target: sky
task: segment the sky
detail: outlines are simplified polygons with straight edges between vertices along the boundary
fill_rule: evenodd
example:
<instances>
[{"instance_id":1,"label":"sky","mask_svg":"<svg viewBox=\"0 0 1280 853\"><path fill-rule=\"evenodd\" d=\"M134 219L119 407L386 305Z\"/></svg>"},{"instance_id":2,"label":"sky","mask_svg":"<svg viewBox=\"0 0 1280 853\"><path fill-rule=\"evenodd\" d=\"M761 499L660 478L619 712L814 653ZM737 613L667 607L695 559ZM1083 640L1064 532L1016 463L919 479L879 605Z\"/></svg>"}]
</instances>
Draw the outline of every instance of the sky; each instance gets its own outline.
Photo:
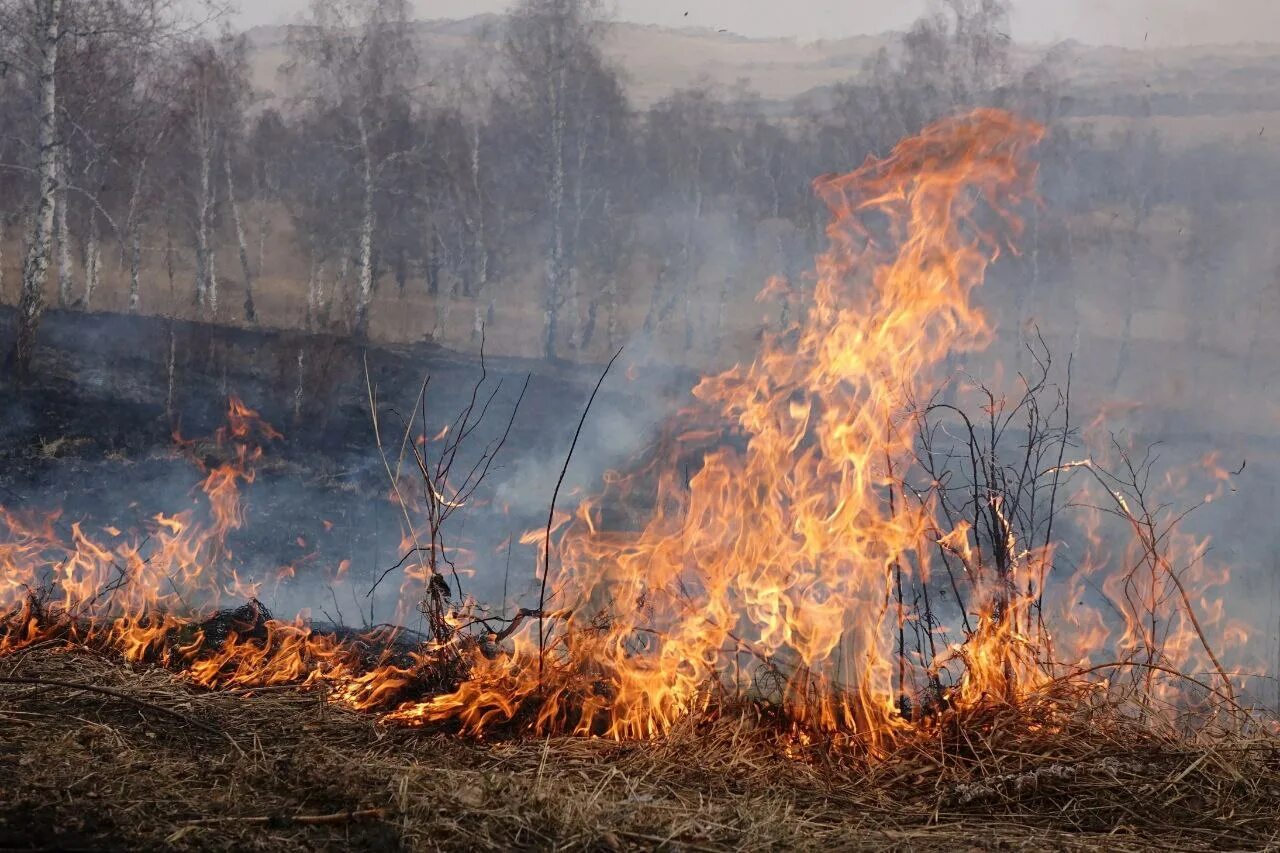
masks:
<instances>
[{"instance_id":1,"label":"sky","mask_svg":"<svg viewBox=\"0 0 1280 853\"><path fill-rule=\"evenodd\" d=\"M1019 41L1045 43L1071 38L1088 43L1133 47L1257 41L1280 42L1280 0L1013 0L1012 36ZM834 38L904 29L937 0L604 0L617 19L670 26L695 26L722 29L752 37ZM240 0L241 10L236 20L242 27L288 22L306 6L306 0ZM485 12L500 12L509 5L508 0L413 0L418 18L461 18Z\"/></svg>"}]
</instances>

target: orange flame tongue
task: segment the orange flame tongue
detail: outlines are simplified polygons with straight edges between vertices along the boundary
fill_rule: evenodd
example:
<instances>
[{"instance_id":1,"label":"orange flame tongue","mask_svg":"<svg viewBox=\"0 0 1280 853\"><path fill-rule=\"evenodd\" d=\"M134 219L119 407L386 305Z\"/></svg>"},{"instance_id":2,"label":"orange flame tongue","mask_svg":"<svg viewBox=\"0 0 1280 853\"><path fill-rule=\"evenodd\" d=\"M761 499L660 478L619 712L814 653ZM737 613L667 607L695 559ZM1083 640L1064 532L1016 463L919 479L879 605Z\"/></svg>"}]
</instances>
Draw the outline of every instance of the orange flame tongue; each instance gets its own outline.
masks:
<instances>
[{"instance_id":1,"label":"orange flame tongue","mask_svg":"<svg viewBox=\"0 0 1280 853\"><path fill-rule=\"evenodd\" d=\"M908 505L897 487L912 454L911 401L931 391L948 351L982 345L990 332L983 316L968 300L1001 245L985 222L1015 234L1020 228L1012 209L1032 192L1034 173L1027 151L1042 137L1041 127L1002 111L984 110L940 122L848 175L819 179L815 189L832 211L828 250L817 258L813 304L799 325L767 339L755 363L703 379L694 390L708 420L738 434L738 442L709 451L689 483L672 471L658 475L654 508L639 530L606 530L599 509L605 498L584 503L557 545L562 564L554 606L571 614L558 624L541 666L535 628L517 635L517 656L478 665L474 678L456 693L400 712L401 719L460 718L472 731L510 717L525 697L542 697L536 728L603 732L616 737L652 737L702 701L709 683L737 677L741 665L755 659L776 675L792 715L814 727L870 732L894 723L897 612L889 603L895 569L928 575L925 551L933 525L931 506ZM640 486L638 476L610 479L610 503Z\"/></svg>"}]
</instances>

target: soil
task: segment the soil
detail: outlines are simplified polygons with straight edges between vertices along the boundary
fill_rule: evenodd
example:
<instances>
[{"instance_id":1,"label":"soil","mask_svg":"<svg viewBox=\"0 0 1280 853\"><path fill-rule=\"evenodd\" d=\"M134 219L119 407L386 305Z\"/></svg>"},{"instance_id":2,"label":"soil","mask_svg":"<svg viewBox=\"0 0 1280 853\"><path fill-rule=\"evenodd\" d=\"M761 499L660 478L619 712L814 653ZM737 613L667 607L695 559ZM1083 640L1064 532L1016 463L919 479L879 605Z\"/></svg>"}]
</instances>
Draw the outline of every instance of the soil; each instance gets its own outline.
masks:
<instances>
[{"instance_id":1,"label":"soil","mask_svg":"<svg viewBox=\"0 0 1280 853\"><path fill-rule=\"evenodd\" d=\"M1095 705L1063 718L1064 730L1047 737L1040 722L1053 706L1000 709L924 734L884 760L868 763L841 748L787 746L758 718L689 719L664 738L635 744L585 738L500 737L490 742L469 741L441 731L396 728L325 702L321 693L200 691L163 669L129 665L86 651L43 647L7 656L0 667L0 850L366 851L647 850L679 851L796 850L1262 850L1280 843L1273 807L1280 794L1280 745L1273 739L1194 741L1149 733ZM76 684L112 689L118 696L74 688Z\"/></svg>"}]
</instances>

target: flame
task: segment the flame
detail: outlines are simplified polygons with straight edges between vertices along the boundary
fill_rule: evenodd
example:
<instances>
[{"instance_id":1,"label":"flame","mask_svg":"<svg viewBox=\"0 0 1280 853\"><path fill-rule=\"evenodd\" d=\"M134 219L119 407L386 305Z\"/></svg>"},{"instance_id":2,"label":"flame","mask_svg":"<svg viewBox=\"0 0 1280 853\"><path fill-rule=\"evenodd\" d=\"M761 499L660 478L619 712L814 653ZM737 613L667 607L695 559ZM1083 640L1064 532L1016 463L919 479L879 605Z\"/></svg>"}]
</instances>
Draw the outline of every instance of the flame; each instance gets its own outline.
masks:
<instances>
[{"instance_id":1,"label":"flame","mask_svg":"<svg viewBox=\"0 0 1280 853\"><path fill-rule=\"evenodd\" d=\"M912 699L933 691L935 708L1017 701L1062 677L1090 671L1090 656L1111 647L1112 666L1131 666L1141 654L1168 670L1213 656L1194 610L1205 609L1204 623L1221 623L1221 600L1190 600L1228 579L1201 566L1204 542L1180 541L1170 527L1157 541L1135 536L1122 562L1105 577L1106 606L1121 612L1122 629L1086 597L1101 566L1102 535L1085 521L1090 548L1063 590L1064 608L1045 614L1043 589L1054 568L1058 544L1023 545L1002 495L991 495L975 507L991 531L984 554L970 522L942 523L934 493L909 490L921 401L948 383L949 355L985 346L993 329L971 299L989 267L1021 232L1018 205L1032 199L1035 170L1028 156L1043 128L1000 110L980 110L935 124L849 175L820 178L815 189L832 213L828 249L817 258L811 306L791 327L766 337L756 361L703 379L694 390L698 405L669 426L650 462L629 475L610 474L601 495L583 501L553 543L551 612L515 633L512 655L474 659L470 678L452 693L403 706L391 718L413 724L451 720L475 735L514 721L533 730L643 739L663 734L680 718L727 696L773 694L803 740L812 732L840 733L875 755L912 726ZM903 589L928 589L937 548L960 562L969 598L964 639L927 653L907 650L904 635L919 611L904 606ZM766 284L761 298L798 291L776 277ZM923 625L931 644L950 633L943 625ZM630 524L618 524L618 506L637 507ZM1124 495L1115 494L1121 516L1136 521ZM538 529L520 541L541 544L548 533ZM994 395L983 406L1000 410L1005 402ZM1188 564L1174 568L1167 557L1175 552ZM556 515L552 535L566 522Z\"/></svg>"},{"instance_id":2,"label":"flame","mask_svg":"<svg viewBox=\"0 0 1280 853\"><path fill-rule=\"evenodd\" d=\"M246 521L241 487L253 483L263 444L283 436L237 398L230 398L226 422L209 443L173 436L201 472L198 507L173 514L157 513L144 540L106 543L123 537L119 528L105 527L102 541L73 521L62 534L60 511L31 517L0 507L0 656L51 637L111 647L128 661L150 661L175 668L194 683L208 687L258 687L283 684L313 685L325 682L341 699L358 708L386 701L387 695L408 682L405 668L389 665L385 649L394 645L396 634L381 628L346 640L312 631L303 617L288 623L270 618L256 601L268 584L283 585L295 576L295 566L279 567L267 581L242 578L227 538ZM232 601L237 603L251 601L218 622L226 636L208 637L206 617ZM341 584L350 564L345 560L337 566L333 580ZM419 662L428 658L430 650L417 652Z\"/></svg>"},{"instance_id":3,"label":"flame","mask_svg":"<svg viewBox=\"0 0 1280 853\"><path fill-rule=\"evenodd\" d=\"M1019 542L1017 510L999 493L974 497L974 520L943 521L937 483L913 489L922 400L956 383L952 355L985 347L993 328L972 298L990 266L1021 232L1018 208L1032 199L1035 170L1029 156L1044 130L1005 111L980 110L938 122L848 175L823 177L814 187L831 212L828 249L816 258L812 292L775 278L762 293L808 303L784 330L766 335L756 359L699 381L693 405L669 423L648 459L629 474L606 474L603 491L518 539L556 558L539 569L551 595L538 609L524 609L499 633L473 617L474 601L453 601L435 560L466 577L472 552L432 540L427 559L412 519L460 506L431 483L387 491L404 512L401 601L437 600L430 639L407 645L396 629L317 633L305 619L273 620L257 602L266 589L293 580L295 566L279 567L265 579L243 577L228 540L246 522L242 488L254 482L264 445L283 436L236 398L211 444L174 437L201 472L197 507L154 516L146 539L129 541L113 526L98 535L53 513L42 516L0 510L0 655L55 637L106 645L128 660L160 663L205 687L323 686L332 699L360 709L395 708L386 719L411 724L451 721L473 735L510 723L537 732L648 738L665 734L681 718L738 697L781 704L798 747L828 733L880 754L920 721L919 697L927 696L933 711L1018 700L1061 679L1101 670L1104 686L1121 670L1140 683L1148 700L1175 701L1157 673L1211 665L1226 679L1208 635L1242 646L1248 637L1213 594L1229 577L1205 559L1207 543L1175 530L1177 515L1103 479L1092 460L1060 462L1053 471L1095 475L1111 514L1133 535L1122 549L1103 530L1103 509L1085 513L1076 526L1080 545ZM966 602L958 625L925 624L903 595L927 593L938 560L958 565ZM428 699L403 701L429 671L437 674ZM1202 463L1221 489L1230 474L1209 456ZM1072 563L1073 571L1046 601L1044 586ZM350 560L332 571L333 584L350 583ZM929 650L907 648L906 632L928 638ZM209 620L228 601L242 606ZM991 395L988 414L1004 404ZM466 633L478 622L484 639Z\"/></svg>"},{"instance_id":4,"label":"flame","mask_svg":"<svg viewBox=\"0 0 1280 853\"><path fill-rule=\"evenodd\" d=\"M555 546L560 562L553 600L569 614L551 628L532 626L517 635L514 657L477 663L473 678L455 693L399 711L399 718L433 720L456 717L472 732L511 718L526 699L538 698L535 728L634 738L662 734L728 679L741 689L750 662L780 673L790 716L803 725L856 732L874 746L903 721L897 707L908 677L895 649L901 614L890 602L901 574L929 577L929 550L936 541L933 506L906 499L901 484L913 450L913 403L947 379L942 367L948 353L984 345L990 325L969 298L1003 245L995 230L1017 234L1016 207L1031 194L1034 171L1027 156L1042 128L1004 112L987 110L936 124L851 174L818 180L816 190L832 211L828 250L817 258L813 304L801 321L766 340L756 361L704 379L693 391L700 405L674 444L677 451L717 438L693 477L655 469L609 481L604 497L584 501ZM1006 654L986 650L1023 641L1023 613L993 611L1004 598L996 588L987 590L981 628L962 652L969 667L958 697L1008 693L1023 670L1011 673ZM600 509L641 490L643 477L653 478L651 512L636 529L610 529ZM965 531L957 529L940 537L963 551Z\"/></svg>"}]
</instances>

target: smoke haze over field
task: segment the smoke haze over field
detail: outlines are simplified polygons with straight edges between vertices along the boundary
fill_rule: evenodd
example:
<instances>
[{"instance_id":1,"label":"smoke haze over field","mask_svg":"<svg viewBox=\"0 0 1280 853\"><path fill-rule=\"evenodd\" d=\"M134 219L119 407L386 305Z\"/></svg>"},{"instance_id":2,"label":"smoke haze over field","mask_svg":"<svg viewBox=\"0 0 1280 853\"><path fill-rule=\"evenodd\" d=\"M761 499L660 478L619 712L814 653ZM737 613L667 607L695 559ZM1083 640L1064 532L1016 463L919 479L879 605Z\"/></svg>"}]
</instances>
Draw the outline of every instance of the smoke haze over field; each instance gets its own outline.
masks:
<instances>
[{"instance_id":1,"label":"smoke haze over field","mask_svg":"<svg viewBox=\"0 0 1280 853\"><path fill-rule=\"evenodd\" d=\"M1268 0L1014 0L1011 35L1020 41L1044 43L1073 39L1086 43L1133 47L1280 41L1280 5ZM802 0L785 4L771 0L615 0L612 6L618 20L671 27L699 27L727 31L753 38L792 37L805 40L832 39L906 29L915 19L930 9L932 0L906 0L892 4L876 0ZM463 18L482 13L500 13L508 6L503 0L416 0L414 11L422 19ZM243 27L287 23L307 6L303 0L264 0L260 2L242 2L236 21Z\"/></svg>"}]
</instances>

